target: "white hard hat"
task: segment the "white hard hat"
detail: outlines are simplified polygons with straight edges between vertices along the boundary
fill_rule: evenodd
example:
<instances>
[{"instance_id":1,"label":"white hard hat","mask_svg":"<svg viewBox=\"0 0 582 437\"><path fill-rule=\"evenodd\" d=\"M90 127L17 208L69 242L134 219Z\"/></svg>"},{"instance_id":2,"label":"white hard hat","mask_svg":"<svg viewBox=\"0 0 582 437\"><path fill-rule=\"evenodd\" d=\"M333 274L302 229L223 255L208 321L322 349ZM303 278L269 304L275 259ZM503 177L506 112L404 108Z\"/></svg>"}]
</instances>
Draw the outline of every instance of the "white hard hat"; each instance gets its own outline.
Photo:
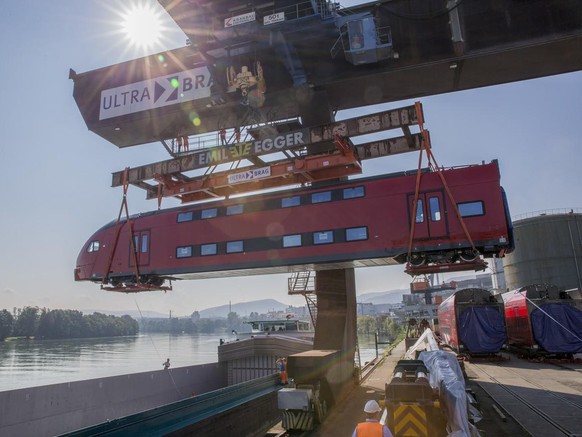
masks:
<instances>
[{"instance_id":1,"label":"white hard hat","mask_svg":"<svg viewBox=\"0 0 582 437\"><path fill-rule=\"evenodd\" d=\"M382 411L378 403L374 400L370 400L365 404L364 411L366 413L376 413Z\"/></svg>"}]
</instances>

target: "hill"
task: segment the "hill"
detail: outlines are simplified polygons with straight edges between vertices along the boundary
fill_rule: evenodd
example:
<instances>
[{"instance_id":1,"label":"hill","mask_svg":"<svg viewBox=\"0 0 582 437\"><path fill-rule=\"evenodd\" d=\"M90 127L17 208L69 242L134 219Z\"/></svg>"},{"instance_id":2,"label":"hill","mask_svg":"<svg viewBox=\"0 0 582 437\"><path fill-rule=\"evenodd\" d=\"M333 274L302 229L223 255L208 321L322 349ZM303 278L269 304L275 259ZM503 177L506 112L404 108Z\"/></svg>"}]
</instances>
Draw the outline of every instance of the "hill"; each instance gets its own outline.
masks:
<instances>
[{"instance_id":1,"label":"hill","mask_svg":"<svg viewBox=\"0 0 582 437\"><path fill-rule=\"evenodd\" d=\"M201 318L206 318L227 317L230 308L231 311L236 313L240 316L248 316L252 312L256 312L260 314L268 313L270 311L283 311L289 306L274 299L264 299L262 300L257 300L248 302L244 302L208 308L200 311L199 312Z\"/></svg>"},{"instance_id":2,"label":"hill","mask_svg":"<svg viewBox=\"0 0 582 437\"><path fill-rule=\"evenodd\" d=\"M381 304L393 304L402 302L402 298L403 294L408 294L410 291L407 289L396 289L382 292L364 293L357 296L357 303L370 303L378 305Z\"/></svg>"}]
</instances>

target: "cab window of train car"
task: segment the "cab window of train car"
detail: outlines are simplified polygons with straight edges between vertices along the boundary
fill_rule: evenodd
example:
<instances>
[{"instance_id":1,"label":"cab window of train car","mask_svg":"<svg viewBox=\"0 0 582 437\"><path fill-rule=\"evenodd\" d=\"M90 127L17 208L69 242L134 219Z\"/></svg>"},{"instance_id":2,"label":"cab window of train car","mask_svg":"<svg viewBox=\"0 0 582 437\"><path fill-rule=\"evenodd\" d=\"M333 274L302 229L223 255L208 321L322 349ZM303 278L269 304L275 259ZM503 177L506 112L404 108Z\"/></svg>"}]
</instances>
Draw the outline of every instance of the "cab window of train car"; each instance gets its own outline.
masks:
<instances>
[{"instance_id":1,"label":"cab window of train car","mask_svg":"<svg viewBox=\"0 0 582 437\"><path fill-rule=\"evenodd\" d=\"M423 223L424 221L424 216L423 203L422 199L418 199L417 207L416 212L416 220L415 218L416 223Z\"/></svg>"},{"instance_id":2,"label":"cab window of train car","mask_svg":"<svg viewBox=\"0 0 582 437\"><path fill-rule=\"evenodd\" d=\"M429 205L430 215L431 221L441 221L440 202L438 197L430 197L429 200Z\"/></svg>"},{"instance_id":3,"label":"cab window of train car","mask_svg":"<svg viewBox=\"0 0 582 437\"><path fill-rule=\"evenodd\" d=\"M177 247L176 250L176 257L179 258L184 258L191 257L192 255L192 246L184 246L182 247Z\"/></svg>"},{"instance_id":4,"label":"cab window of train car","mask_svg":"<svg viewBox=\"0 0 582 437\"><path fill-rule=\"evenodd\" d=\"M286 208L300 205L300 196L292 196L294 197L290 197L281 199L281 206L282 208Z\"/></svg>"},{"instance_id":5,"label":"cab window of train car","mask_svg":"<svg viewBox=\"0 0 582 437\"><path fill-rule=\"evenodd\" d=\"M243 204L239 204L235 205L232 205L227 207L226 211L226 215L233 215L242 214L244 210L244 208Z\"/></svg>"},{"instance_id":6,"label":"cab window of train car","mask_svg":"<svg viewBox=\"0 0 582 437\"><path fill-rule=\"evenodd\" d=\"M187 212L184 212L178 213L177 218L177 222L179 223L183 222L192 221L193 219L193 212L191 211Z\"/></svg>"},{"instance_id":7,"label":"cab window of train car","mask_svg":"<svg viewBox=\"0 0 582 437\"><path fill-rule=\"evenodd\" d=\"M201 218L204 219L214 218L217 217L217 208L210 208L212 209L208 209L202 210L201 214Z\"/></svg>"},{"instance_id":8,"label":"cab window of train car","mask_svg":"<svg viewBox=\"0 0 582 437\"><path fill-rule=\"evenodd\" d=\"M331 191L326 191L324 192L320 192L312 194L312 202L313 204L318 203L327 202L331 201Z\"/></svg>"},{"instance_id":9,"label":"cab window of train car","mask_svg":"<svg viewBox=\"0 0 582 437\"><path fill-rule=\"evenodd\" d=\"M210 244L205 244L201 245L201 256L215 255L217 252L217 245L214 243Z\"/></svg>"},{"instance_id":10,"label":"cab window of train car","mask_svg":"<svg viewBox=\"0 0 582 437\"><path fill-rule=\"evenodd\" d=\"M333 231L324 231L322 232L314 232L313 235L313 244L317 245L320 244L326 244L333 243L334 241L333 235Z\"/></svg>"},{"instance_id":11,"label":"cab window of train car","mask_svg":"<svg viewBox=\"0 0 582 437\"><path fill-rule=\"evenodd\" d=\"M100 247L100 243L98 240L94 240L88 245L87 252L95 252L99 251Z\"/></svg>"},{"instance_id":12,"label":"cab window of train car","mask_svg":"<svg viewBox=\"0 0 582 437\"><path fill-rule=\"evenodd\" d=\"M226 252L229 253L238 253L243 252L243 241L231 241L226 243Z\"/></svg>"},{"instance_id":13,"label":"cab window of train car","mask_svg":"<svg viewBox=\"0 0 582 437\"><path fill-rule=\"evenodd\" d=\"M300 234L297 234L293 235L288 235L283 237L283 247L287 248L290 247L298 247L302 245L302 239Z\"/></svg>"},{"instance_id":14,"label":"cab window of train car","mask_svg":"<svg viewBox=\"0 0 582 437\"><path fill-rule=\"evenodd\" d=\"M475 202L470 202L458 203L457 206L462 217L468 217L484 215L484 205L482 201L473 201Z\"/></svg>"},{"instance_id":15,"label":"cab window of train car","mask_svg":"<svg viewBox=\"0 0 582 437\"><path fill-rule=\"evenodd\" d=\"M345 237L346 241L354 241L367 240L368 238L368 232L366 227L360 227L356 228L349 228L345 230Z\"/></svg>"},{"instance_id":16,"label":"cab window of train car","mask_svg":"<svg viewBox=\"0 0 582 437\"><path fill-rule=\"evenodd\" d=\"M343 192L343 199L348 199L353 198L364 197L364 188L363 186L359 186L357 187L353 187L344 189Z\"/></svg>"}]
</instances>

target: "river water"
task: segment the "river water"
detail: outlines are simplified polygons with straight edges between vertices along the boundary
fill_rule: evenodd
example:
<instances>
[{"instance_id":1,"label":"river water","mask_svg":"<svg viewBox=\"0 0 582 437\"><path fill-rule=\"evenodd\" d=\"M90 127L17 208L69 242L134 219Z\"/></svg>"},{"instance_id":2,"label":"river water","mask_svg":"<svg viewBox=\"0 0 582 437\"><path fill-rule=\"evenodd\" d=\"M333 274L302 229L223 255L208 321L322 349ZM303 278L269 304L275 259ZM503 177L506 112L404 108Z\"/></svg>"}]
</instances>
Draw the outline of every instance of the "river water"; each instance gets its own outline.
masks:
<instances>
[{"instance_id":1,"label":"river water","mask_svg":"<svg viewBox=\"0 0 582 437\"><path fill-rule=\"evenodd\" d=\"M89 339L48 340L24 340L0 342L0 391L104 377L162 369L162 364L169 356L172 367L178 367L217 362L218 358L217 348L220 338L229 338L222 334L185 334L179 335L157 334L143 334L138 336ZM359 338L362 364L375 356L374 337Z\"/></svg>"}]
</instances>

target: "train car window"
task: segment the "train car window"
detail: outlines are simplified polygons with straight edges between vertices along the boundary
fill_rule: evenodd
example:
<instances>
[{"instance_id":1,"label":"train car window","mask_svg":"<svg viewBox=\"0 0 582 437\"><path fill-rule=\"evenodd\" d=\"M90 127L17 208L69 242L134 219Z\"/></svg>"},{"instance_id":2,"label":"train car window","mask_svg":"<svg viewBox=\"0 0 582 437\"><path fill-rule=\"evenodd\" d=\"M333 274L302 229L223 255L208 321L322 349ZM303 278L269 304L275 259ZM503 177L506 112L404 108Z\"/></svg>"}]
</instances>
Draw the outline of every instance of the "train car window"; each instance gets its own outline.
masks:
<instances>
[{"instance_id":1,"label":"train car window","mask_svg":"<svg viewBox=\"0 0 582 437\"><path fill-rule=\"evenodd\" d=\"M209 209L206 209L201 211L201 218L204 219L214 218L217 217L217 208L213 208Z\"/></svg>"},{"instance_id":2,"label":"train car window","mask_svg":"<svg viewBox=\"0 0 582 437\"><path fill-rule=\"evenodd\" d=\"M424 216L423 203L422 199L418 199L415 222L418 223L423 223L424 221Z\"/></svg>"},{"instance_id":3,"label":"train car window","mask_svg":"<svg viewBox=\"0 0 582 437\"><path fill-rule=\"evenodd\" d=\"M179 223L183 222L192 221L193 219L193 212L191 211L189 212L184 212L178 213L177 218L177 222Z\"/></svg>"},{"instance_id":4,"label":"train car window","mask_svg":"<svg viewBox=\"0 0 582 437\"><path fill-rule=\"evenodd\" d=\"M191 257L192 255L192 246L184 246L180 247L176 247L176 258L184 258Z\"/></svg>"},{"instance_id":5,"label":"train car window","mask_svg":"<svg viewBox=\"0 0 582 437\"><path fill-rule=\"evenodd\" d=\"M95 252L99 251L100 246L100 242L97 240L93 240L89 245L87 249L87 252Z\"/></svg>"},{"instance_id":6,"label":"train car window","mask_svg":"<svg viewBox=\"0 0 582 437\"><path fill-rule=\"evenodd\" d=\"M294 234L296 235L291 235L283 236L283 247L287 248L288 247L298 247L302 245L302 241L301 234Z\"/></svg>"},{"instance_id":7,"label":"train car window","mask_svg":"<svg viewBox=\"0 0 582 437\"><path fill-rule=\"evenodd\" d=\"M365 193L364 192L364 188L363 186L359 186L357 187L347 188L343 190L343 199L348 199L353 198L364 197Z\"/></svg>"},{"instance_id":8,"label":"train car window","mask_svg":"<svg viewBox=\"0 0 582 437\"><path fill-rule=\"evenodd\" d=\"M242 214L244 210L244 206L243 204L240 204L236 205L232 205L227 207L226 211L226 215L233 215Z\"/></svg>"},{"instance_id":9,"label":"train car window","mask_svg":"<svg viewBox=\"0 0 582 437\"><path fill-rule=\"evenodd\" d=\"M314 245L325 244L333 243L334 241L333 235L333 231L325 231L321 232L314 232L313 235L313 243Z\"/></svg>"},{"instance_id":10,"label":"train car window","mask_svg":"<svg viewBox=\"0 0 582 437\"><path fill-rule=\"evenodd\" d=\"M213 243L211 244L205 244L201 245L201 256L215 255L217 252L217 244Z\"/></svg>"},{"instance_id":11,"label":"train car window","mask_svg":"<svg viewBox=\"0 0 582 437\"><path fill-rule=\"evenodd\" d=\"M243 241L231 241L226 243L226 252L229 253L236 253L243 252Z\"/></svg>"},{"instance_id":12,"label":"train car window","mask_svg":"<svg viewBox=\"0 0 582 437\"><path fill-rule=\"evenodd\" d=\"M368 238L368 231L366 227L360 227L356 228L349 228L345 230L345 237L346 241L352 241L367 240Z\"/></svg>"},{"instance_id":13,"label":"train car window","mask_svg":"<svg viewBox=\"0 0 582 437\"><path fill-rule=\"evenodd\" d=\"M142 236L141 243L141 252L143 253L147 253L148 251L148 236L147 234L143 234Z\"/></svg>"},{"instance_id":14,"label":"train car window","mask_svg":"<svg viewBox=\"0 0 582 437\"><path fill-rule=\"evenodd\" d=\"M429 200L429 206L431 221L440 221L441 219L440 205L440 201L438 197L430 197Z\"/></svg>"},{"instance_id":15,"label":"train car window","mask_svg":"<svg viewBox=\"0 0 582 437\"><path fill-rule=\"evenodd\" d=\"M320 192L312 194L312 202L313 204L318 203L327 202L331 201L331 191L326 191L324 192Z\"/></svg>"},{"instance_id":16,"label":"train car window","mask_svg":"<svg viewBox=\"0 0 582 437\"><path fill-rule=\"evenodd\" d=\"M282 198L281 201L281 206L282 208L286 208L300 205L300 196L292 196L294 197Z\"/></svg>"},{"instance_id":17,"label":"train car window","mask_svg":"<svg viewBox=\"0 0 582 437\"><path fill-rule=\"evenodd\" d=\"M475 202L470 202L458 203L457 206L462 217L468 217L484 215L484 205L482 201L473 201Z\"/></svg>"}]
</instances>

